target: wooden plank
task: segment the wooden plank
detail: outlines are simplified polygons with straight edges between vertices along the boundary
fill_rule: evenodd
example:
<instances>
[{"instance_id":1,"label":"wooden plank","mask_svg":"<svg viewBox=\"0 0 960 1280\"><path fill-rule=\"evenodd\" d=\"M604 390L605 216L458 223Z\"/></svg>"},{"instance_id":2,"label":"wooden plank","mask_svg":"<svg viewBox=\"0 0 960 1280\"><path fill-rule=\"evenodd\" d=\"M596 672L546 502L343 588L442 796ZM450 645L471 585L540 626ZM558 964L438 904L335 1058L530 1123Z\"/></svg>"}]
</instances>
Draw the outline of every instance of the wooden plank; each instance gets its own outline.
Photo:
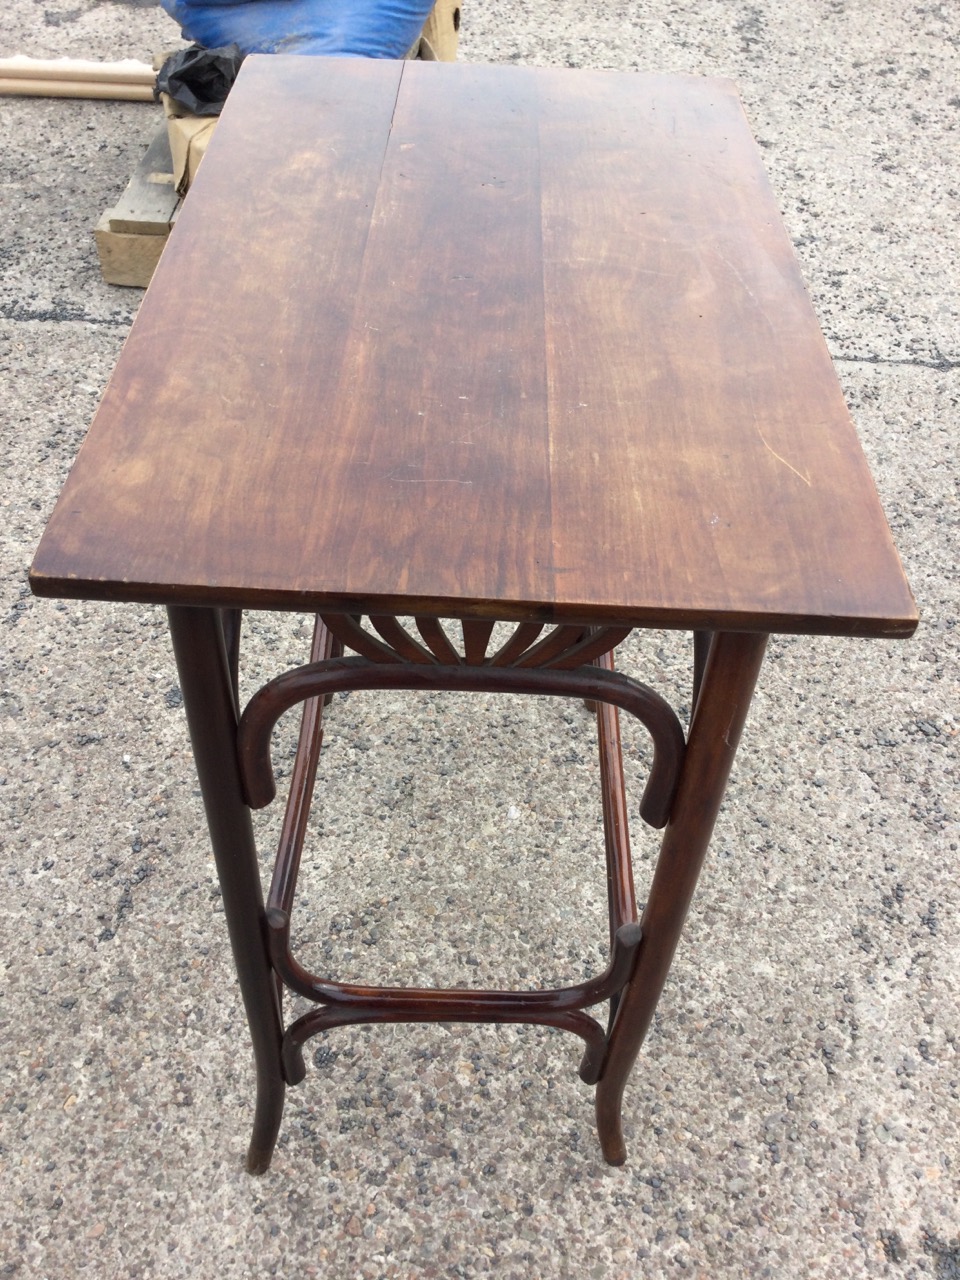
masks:
<instances>
[{"instance_id":1,"label":"wooden plank","mask_svg":"<svg viewBox=\"0 0 960 1280\"><path fill-rule=\"evenodd\" d=\"M542 347L543 305L539 260L538 120L535 82L500 71L492 80L486 67L406 64L372 210L361 275L351 296L336 287L351 316L341 369L332 383L322 388L309 379L308 395L326 402L324 434L307 433L299 449L308 474L334 469L328 500L302 510L290 568L309 574L319 554L337 591L370 576L403 584L413 595L444 594L455 597L469 581L471 595L525 600L542 589L542 547L549 542L550 506L545 364Z\"/></svg>"},{"instance_id":2,"label":"wooden plank","mask_svg":"<svg viewBox=\"0 0 960 1280\"><path fill-rule=\"evenodd\" d=\"M858 628L857 620L913 613L889 532L795 257L733 83L680 77L578 75L568 78L549 72L544 80L542 139L543 246L555 550L570 585L592 581L594 599L616 608L629 591L655 615L680 599L708 625L756 627L766 612L771 629Z\"/></svg>"},{"instance_id":3,"label":"wooden plank","mask_svg":"<svg viewBox=\"0 0 960 1280\"><path fill-rule=\"evenodd\" d=\"M165 123L152 141L116 206L109 214L109 227L112 232L127 234L166 236L169 232L173 216L180 199L174 186L172 160L167 127Z\"/></svg>"}]
</instances>

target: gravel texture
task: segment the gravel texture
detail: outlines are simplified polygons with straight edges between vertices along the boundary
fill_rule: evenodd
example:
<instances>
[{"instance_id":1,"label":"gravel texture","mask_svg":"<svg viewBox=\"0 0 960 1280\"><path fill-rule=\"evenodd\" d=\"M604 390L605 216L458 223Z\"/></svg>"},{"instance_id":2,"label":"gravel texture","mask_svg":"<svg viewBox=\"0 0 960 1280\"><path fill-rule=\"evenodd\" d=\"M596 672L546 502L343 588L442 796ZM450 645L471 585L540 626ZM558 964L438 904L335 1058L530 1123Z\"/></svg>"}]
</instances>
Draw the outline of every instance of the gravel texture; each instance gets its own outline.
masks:
<instances>
[{"instance_id":1,"label":"gravel texture","mask_svg":"<svg viewBox=\"0 0 960 1280\"><path fill-rule=\"evenodd\" d=\"M0 1276L37 1277L554 1277L960 1277L960 868L957 815L957 409L960 380L958 205L960 9L892 0L663 0L597 5L467 0L460 47L463 59L720 74L738 81L924 616L909 643L775 639L688 927L625 1103L629 1164L613 1171L599 1160L589 1091L577 1081L578 1041L536 1028L404 1027L337 1031L309 1045L307 1082L291 1092L274 1168L261 1180L242 1173L253 1095L252 1070L163 618L158 609L34 601L25 570L141 296L101 283L91 232L158 126L158 107L2 98L0 340L2 431L0 755ZM334 701L322 764L322 845L305 870L296 921L305 954L337 975L408 980L421 964L439 982L573 980L602 961L604 895L591 718L556 702L352 696ZM10 52L144 58L176 41L176 27L150 0L7 0L4 41ZM249 622L245 687L301 657L309 635L304 621L262 614ZM620 664L685 704L689 641L666 633L627 644ZM637 824L636 864L643 883L655 846ZM628 732L628 774L642 779L644 742Z\"/></svg>"}]
</instances>

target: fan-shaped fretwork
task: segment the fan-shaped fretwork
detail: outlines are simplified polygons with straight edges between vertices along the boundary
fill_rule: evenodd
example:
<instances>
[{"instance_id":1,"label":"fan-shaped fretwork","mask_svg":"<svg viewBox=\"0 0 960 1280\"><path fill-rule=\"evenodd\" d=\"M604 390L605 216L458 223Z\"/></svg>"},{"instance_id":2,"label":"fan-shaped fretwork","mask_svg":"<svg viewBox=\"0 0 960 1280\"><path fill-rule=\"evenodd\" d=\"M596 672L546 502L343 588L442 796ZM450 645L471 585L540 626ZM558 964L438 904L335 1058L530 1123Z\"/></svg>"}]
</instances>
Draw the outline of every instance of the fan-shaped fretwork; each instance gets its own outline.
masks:
<instances>
[{"instance_id":1,"label":"fan-shaped fretwork","mask_svg":"<svg viewBox=\"0 0 960 1280\"><path fill-rule=\"evenodd\" d=\"M461 637L459 649L438 618L415 617L419 640L393 615L369 615L370 629L364 627L361 615L323 614L323 623L342 645L376 664L396 664L402 662L429 665L482 667L487 666L566 670L587 664L611 650L629 634L630 627L590 627L566 624L556 626L540 639L545 625L540 623L519 623L509 638L491 655L487 652L496 623L492 620L465 619L460 622Z\"/></svg>"}]
</instances>

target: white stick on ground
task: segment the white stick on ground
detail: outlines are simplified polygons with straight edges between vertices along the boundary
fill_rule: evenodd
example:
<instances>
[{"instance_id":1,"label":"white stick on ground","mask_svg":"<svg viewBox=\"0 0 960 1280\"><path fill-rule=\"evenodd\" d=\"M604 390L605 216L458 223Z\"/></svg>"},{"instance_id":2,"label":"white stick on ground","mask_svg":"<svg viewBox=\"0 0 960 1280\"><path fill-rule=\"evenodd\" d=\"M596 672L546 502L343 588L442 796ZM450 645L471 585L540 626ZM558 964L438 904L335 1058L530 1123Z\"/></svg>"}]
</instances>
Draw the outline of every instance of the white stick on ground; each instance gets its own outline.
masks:
<instances>
[{"instance_id":1,"label":"white stick on ground","mask_svg":"<svg viewBox=\"0 0 960 1280\"><path fill-rule=\"evenodd\" d=\"M152 101L156 73L149 64L131 60L104 63L75 59L35 59L20 55L15 57L0 59L0 95L13 95L112 99Z\"/></svg>"}]
</instances>

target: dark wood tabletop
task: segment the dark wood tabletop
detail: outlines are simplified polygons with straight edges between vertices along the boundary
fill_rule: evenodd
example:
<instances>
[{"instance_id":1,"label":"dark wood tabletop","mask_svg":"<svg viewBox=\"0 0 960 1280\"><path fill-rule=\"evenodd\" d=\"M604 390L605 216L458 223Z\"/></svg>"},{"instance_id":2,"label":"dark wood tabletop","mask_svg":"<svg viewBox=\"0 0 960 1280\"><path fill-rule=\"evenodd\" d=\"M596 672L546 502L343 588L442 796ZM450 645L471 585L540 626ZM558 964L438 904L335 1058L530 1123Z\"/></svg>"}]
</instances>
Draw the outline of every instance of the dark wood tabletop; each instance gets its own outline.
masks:
<instances>
[{"instance_id":1,"label":"dark wood tabletop","mask_svg":"<svg viewBox=\"0 0 960 1280\"><path fill-rule=\"evenodd\" d=\"M274 56L248 58L142 306L98 413L36 555L30 582L39 595L290 609L325 609L769 631L906 636L917 614L786 232L732 83L692 77Z\"/></svg>"}]
</instances>

